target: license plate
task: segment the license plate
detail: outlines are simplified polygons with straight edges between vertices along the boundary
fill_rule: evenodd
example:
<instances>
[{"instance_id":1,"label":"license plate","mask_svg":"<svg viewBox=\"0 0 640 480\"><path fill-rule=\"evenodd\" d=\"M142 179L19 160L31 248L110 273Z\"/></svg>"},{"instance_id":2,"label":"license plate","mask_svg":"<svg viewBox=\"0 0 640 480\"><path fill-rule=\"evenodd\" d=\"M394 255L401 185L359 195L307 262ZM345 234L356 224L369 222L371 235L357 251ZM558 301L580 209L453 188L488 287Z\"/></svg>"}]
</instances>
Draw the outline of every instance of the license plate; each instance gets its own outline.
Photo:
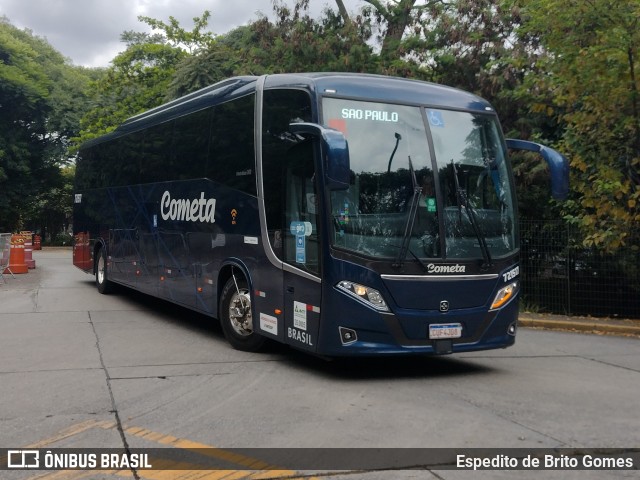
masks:
<instances>
[{"instance_id":1,"label":"license plate","mask_svg":"<svg viewBox=\"0 0 640 480\"><path fill-rule=\"evenodd\" d=\"M429 339L445 339L460 338L462 335L462 325L458 323L452 324L435 324L429 325Z\"/></svg>"}]
</instances>

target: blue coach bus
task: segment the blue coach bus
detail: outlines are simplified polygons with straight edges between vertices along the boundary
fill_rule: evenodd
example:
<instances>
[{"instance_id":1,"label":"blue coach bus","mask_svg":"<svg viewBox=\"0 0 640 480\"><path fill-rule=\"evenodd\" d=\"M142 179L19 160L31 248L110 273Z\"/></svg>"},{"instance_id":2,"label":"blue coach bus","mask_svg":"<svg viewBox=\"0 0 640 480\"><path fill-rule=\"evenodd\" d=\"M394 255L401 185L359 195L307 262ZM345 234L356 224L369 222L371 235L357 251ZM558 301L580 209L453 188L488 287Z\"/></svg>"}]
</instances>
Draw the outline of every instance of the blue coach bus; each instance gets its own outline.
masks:
<instances>
[{"instance_id":1,"label":"blue coach bus","mask_svg":"<svg viewBox=\"0 0 640 480\"><path fill-rule=\"evenodd\" d=\"M358 74L310 73L231 78L131 118L113 132L83 145L77 159L74 214L74 264L94 277L99 292L106 293L117 283L217 318L229 343L238 350L257 351L268 338L323 356L390 354L439 354L507 347L515 343L519 284L519 245L516 198L507 148L539 151L549 164L554 195L560 197L568 190L568 162L555 151L534 143L503 139L497 115L489 103L471 94L443 86L405 79Z\"/></svg>"}]
</instances>

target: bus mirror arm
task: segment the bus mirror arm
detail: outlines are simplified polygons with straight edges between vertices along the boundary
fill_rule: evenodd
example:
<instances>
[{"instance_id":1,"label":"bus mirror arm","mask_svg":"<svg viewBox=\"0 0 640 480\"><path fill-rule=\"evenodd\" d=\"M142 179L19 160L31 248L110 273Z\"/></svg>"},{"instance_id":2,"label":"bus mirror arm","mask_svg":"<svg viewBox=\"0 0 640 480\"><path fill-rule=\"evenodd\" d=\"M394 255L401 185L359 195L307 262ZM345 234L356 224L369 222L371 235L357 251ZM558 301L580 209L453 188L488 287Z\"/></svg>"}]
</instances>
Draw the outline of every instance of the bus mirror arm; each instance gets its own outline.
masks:
<instances>
[{"instance_id":1,"label":"bus mirror arm","mask_svg":"<svg viewBox=\"0 0 640 480\"><path fill-rule=\"evenodd\" d=\"M551 179L552 196L556 199L563 200L567 199L569 188L569 163L567 159L557 151L549 147L539 144L533 142L515 139L506 139L507 147L513 150L521 150L539 153L547 163L550 169Z\"/></svg>"},{"instance_id":2,"label":"bus mirror arm","mask_svg":"<svg viewBox=\"0 0 640 480\"><path fill-rule=\"evenodd\" d=\"M318 124L306 123L290 123L289 128L292 133L302 135L310 135L319 138L322 143L322 148L325 160L323 165L326 184L329 190L345 190L349 188L350 174L350 164L348 146L346 138L340 131L324 127Z\"/></svg>"}]
</instances>

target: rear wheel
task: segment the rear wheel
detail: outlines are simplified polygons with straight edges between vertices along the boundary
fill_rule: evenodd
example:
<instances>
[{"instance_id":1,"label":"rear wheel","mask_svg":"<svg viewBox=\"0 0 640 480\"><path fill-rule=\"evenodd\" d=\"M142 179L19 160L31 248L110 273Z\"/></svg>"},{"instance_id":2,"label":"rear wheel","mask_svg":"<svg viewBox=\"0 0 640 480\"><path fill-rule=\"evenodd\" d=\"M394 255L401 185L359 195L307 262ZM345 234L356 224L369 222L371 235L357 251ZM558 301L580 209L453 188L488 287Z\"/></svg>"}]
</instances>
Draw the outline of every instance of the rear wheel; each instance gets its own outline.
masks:
<instances>
[{"instance_id":1,"label":"rear wheel","mask_svg":"<svg viewBox=\"0 0 640 480\"><path fill-rule=\"evenodd\" d=\"M254 352L260 350L267 339L254 331L251 304L251 297L246 280L242 277L232 276L225 285L222 291L220 302L220 320L225 337L232 347L238 350Z\"/></svg>"},{"instance_id":2,"label":"rear wheel","mask_svg":"<svg viewBox=\"0 0 640 480\"><path fill-rule=\"evenodd\" d=\"M111 292L113 284L108 280L107 262L106 253L104 248L100 248L97 253L96 257L95 274L95 280L96 286L100 294L107 294Z\"/></svg>"}]
</instances>

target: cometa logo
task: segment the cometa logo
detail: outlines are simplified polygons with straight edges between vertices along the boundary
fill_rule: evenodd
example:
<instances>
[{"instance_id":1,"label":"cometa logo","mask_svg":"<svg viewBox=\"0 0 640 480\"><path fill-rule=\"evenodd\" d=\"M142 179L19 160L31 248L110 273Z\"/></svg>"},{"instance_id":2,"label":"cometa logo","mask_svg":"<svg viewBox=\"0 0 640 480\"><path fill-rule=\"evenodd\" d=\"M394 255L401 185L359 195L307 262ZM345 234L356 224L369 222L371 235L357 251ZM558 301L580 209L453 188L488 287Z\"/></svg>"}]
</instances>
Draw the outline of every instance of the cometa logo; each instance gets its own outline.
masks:
<instances>
[{"instance_id":1,"label":"cometa logo","mask_svg":"<svg viewBox=\"0 0 640 480\"><path fill-rule=\"evenodd\" d=\"M455 265L436 265L431 263L427 265L427 270L429 274L436 274L459 273L466 273L466 266L457 264Z\"/></svg>"},{"instance_id":2,"label":"cometa logo","mask_svg":"<svg viewBox=\"0 0 640 480\"><path fill-rule=\"evenodd\" d=\"M215 223L215 211L216 199L213 198L207 199L202 191L199 199L172 199L169 191L165 191L161 200L161 215L164 220L187 221L194 222L211 223Z\"/></svg>"}]
</instances>

